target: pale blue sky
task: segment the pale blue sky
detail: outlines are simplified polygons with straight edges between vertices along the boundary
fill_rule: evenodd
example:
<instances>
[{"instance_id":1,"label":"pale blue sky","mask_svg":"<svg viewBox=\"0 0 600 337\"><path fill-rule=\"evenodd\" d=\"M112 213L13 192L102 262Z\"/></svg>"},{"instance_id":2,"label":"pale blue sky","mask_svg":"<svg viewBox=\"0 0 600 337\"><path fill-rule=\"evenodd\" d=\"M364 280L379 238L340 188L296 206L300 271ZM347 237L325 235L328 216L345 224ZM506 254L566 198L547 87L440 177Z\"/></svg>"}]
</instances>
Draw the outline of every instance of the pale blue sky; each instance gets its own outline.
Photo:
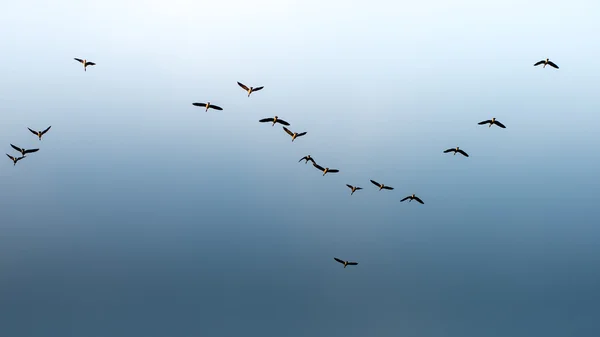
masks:
<instances>
[{"instance_id":1,"label":"pale blue sky","mask_svg":"<svg viewBox=\"0 0 600 337\"><path fill-rule=\"evenodd\" d=\"M374 1L122 1L82 2L7 1L0 9L0 116L0 138L7 154L14 153L9 144L40 150L14 166L6 157L0 168L0 202L4 205L0 231L0 325L5 336L157 337L218 336L448 336L467 337L594 336L600 328L600 247L598 177L600 166L597 83L600 72L598 39L600 4L594 1L432 1L410 2ZM290 130L309 133L293 142L278 126L257 123L259 119L275 115L291 123ZM319 163L342 172L325 176L297 160L310 153ZM248 98L235 81L266 88ZM225 111L205 111L190 104L208 101L223 107ZM444 149L459 146L470 154L469 158L441 154ZM477 126L478 121L496 117L508 128ZM40 143L26 128L41 129L53 125ZM533 67L533 63L549 57L560 69ZM345 268L333 261L334 256L359 262L359 266ZM376 191L369 178L396 187L393 191ZM415 192L426 204L398 202ZM98 63L85 72L74 56ZM365 188L351 196L346 183Z\"/></svg>"}]
</instances>

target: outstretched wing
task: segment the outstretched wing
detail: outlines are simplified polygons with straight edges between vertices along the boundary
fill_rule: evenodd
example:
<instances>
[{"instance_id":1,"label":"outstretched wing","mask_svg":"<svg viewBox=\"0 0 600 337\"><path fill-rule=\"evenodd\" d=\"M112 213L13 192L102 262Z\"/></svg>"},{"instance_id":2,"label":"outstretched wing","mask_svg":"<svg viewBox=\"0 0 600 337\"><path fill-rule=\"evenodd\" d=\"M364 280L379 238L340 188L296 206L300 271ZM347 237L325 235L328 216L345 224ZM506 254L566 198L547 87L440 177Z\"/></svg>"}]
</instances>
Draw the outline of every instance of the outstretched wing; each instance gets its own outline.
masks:
<instances>
[{"instance_id":1,"label":"outstretched wing","mask_svg":"<svg viewBox=\"0 0 600 337\"><path fill-rule=\"evenodd\" d=\"M359 263L355 262L349 262L346 264L351 265L356 265Z\"/></svg>"},{"instance_id":2,"label":"outstretched wing","mask_svg":"<svg viewBox=\"0 0 600 337\"><path fill-rule=\"evenodd\" d=\"M258 121L263 123L266 122L271 122L275 119L273 118L265 118L260 120Z\"/></svg>"},{"instance_id":3,"label":"outstretched wing","mask_svg":"<svg viewBox=\"0 0 600 337\"><path fill-rule=\"evenodd\" d=\"M14 161L15 159L15 158L8 154L6 154L10 159Z\"/></svg>"},{"instance_id":4,"label":"outstretched wing","mask_svg":"<svg viewBox=\"0 0 600 337\"><path fill-rule=\"evenodd\" d=\"M195 103L191 103L195 106L202 107L206 107L206 103L197 102Z\"/></svg>"},{"instance_id":5,"label":"outstretched wing","mask_svg":"<svg viewBox=\"0 0 600 337\"><path fill-rule=\"evenodd\" d=\"M30 132L31 132L36 135L37 135L39 134L35 131L29 128L28 128Z\"/></svg>"},{"instance_id":6,"label":"outstretched wing","mask_svg":"<svg viewBox=\"0 0 600 337\"><path fill-rule=\"evenodd\" d=\"M469 157L469 155L465 152L462 150L460 149L456 152L458 152L465 156L465 157Z\"/></svg>"},{"instance_id":7,"label":"outstretched wing","mask_svg":"<svg viewBox=\"0 0 600 337\"><path fill-rule=\"evenodd\" d=\"M326 170L315 162L313 162L313 166L321 171L322 171Z\"/></svg>"},{"instance_id":8,"label":"outstretched wing","mask_svg":"<svg viewBox=\"0 0 600 337\"><path fill-rule=\"evenodd\" d=\"M303 160L308 160L307 156L303 157L297 162L301 162Z\"/></svg>"},{"instance_id":9,"label":"outstretched wing","mask_svg":"<svg viewBox=\"0 0 600 337\"><path fill-rule=\"evenodd\" d=\"M491 120L484 120L486 121L479 122L478 125L482 125L486 124L491 123Z\"/></svg>"},{"instance_id":10,"label":"outstretched wing","mask_svg":"<svg viewBox=\"0 0 600 337\"><path fill-rule=\"evenodd\" d=\"M342 264L344 264L346 263L342 260L335 257L334 256L334 260Z\"/></svg>"},{"instance_id":11,"label":"outstretched wing","mask_svg":"<svg viewBox=\"0 0 600 337\"><path fill-rule=\"evenodd\" d=\"M373 180L370 180L370 182L371 182L375 185L379 187L380 186L382 186L380 184Z\"/></svg>"},{"instance_id":12,"label":"outstretched wing","mask_svg":"<svg viewBox=\"0 0 600 337\"><path fill-rule=\"evenodd\" d=\"M410 197L406 197L402 199L401 198L400 202L403 202L409 199L410 199Z\"/></svg>"},{"instance_id":13,"label":"outstretched wing","mask_svg":"<svg viewBox=\"0 0 600 337\"><path fill-rule=\"evenodd\" d=\"M359 187L356 187L356 190L361 190L363 188Z\"/></svg>"},{"instance_id":14,"label":"outstretched wing","mask_svg":"<svg viewBox=\"0 0 600 337\"><path fill-rule=\"evenodd\" d=\"M313 160L315 159L309 158L308 157L307 161L310 161L314 163L312 164L317 163Z\"/></svg>"},{"instance_id":15,"label":"outstretched wing","mask_svg":"<svg viewBox=\"0 0 600 337\"><path fill-rule=\"evenodd\" d=\"M39 149L39 148L37 149L29 149L24 151L24 154L37 152Z\"/></svg>"},{"instance_id":16,"label":"outstretched wing","mask_svg":"<svg viewBox=\"0 0 600 337\"><path fill-rule=\"evenodd\" d=\"M260 86L262 87L253 88L252 91L258 91L264 88L264 86Z\"/></svg>"},{"instance_id":17,"label":"outstretched wing","mask_svg":"<svg viewBox=\"0 0 600 337\"><path fill-rule=\"evenodd\" d=\"M50 125L49 127L42 132L42 135L49 131L51 127Z\"/></svg>"},{"instance_id":18,"label":"outstretched wing","mask_svg":"<svg viewBox=\"0 0 600 337\"><path fill-rule=\"evenodd\" d=\"M454 149L448 149L443 152L445 153L452 152L456 150Z\"/></svg>"},{"instance_id":19,"label":"outstretched wing","mask_svg":"<svg viewBox=\"0 0 600 337\"><path fill-rule=\"evenodd\" d=\"M10 144L12 148L20 152L22 152L22 149L12 144Z\"/></svg>"},{"instance_id":20,"label":"outstretched wing","mask_svg":"<svg viewBox=\"0 0 600 337\"><path fill-rule=\"evenodd\" d=\"M494 121L494 125L495 124L502 128L506 128L503 124L498 121Z\"/></svg>"},{"instance_id":21,"label":"outstretched wing","mask_svg":"<svg viewBox=\"0 0 600 337\"><path fill-rule=\"evenodd\" d=\"M557 69L559 69L559 67L551 61L548 61L548 65L549 65Z\"/></svg>"},{"instance_id":22,"label":"outstretched wing","mask_svg":"<svg viewBox=\"0 0 600 337\"><path fill-rule=\"evenodd\" d=\"M420 203L423 204L425 203L418 197L414 197L414 201L415 200Z\"/></svg>"},{"instance_id":23,"label":"outstretched wing","mask_svg":"<svg viewBox=\"0 0 600 337\"><path fill-rule=\"evenodd\" d=\"M209 105L209 108L212 108L216 110L224 110L220 107L215 105Z\"/></svg>"},{"instance_id":24,"label":"outstretched wing","mask_svg":"<svg viewBox=\"0 0 600 337\"><path fill-rule=\"evenodd\" d=\"M345 185L351 189L355 188L354 187L348 184Z\"/></svg>"},{"instance_id":25,"label":"outstretched wing","mask_svg":"<svg viewBox=\"0 0 600 337\"><path fill-rule=\"evenodd\" d=\"M284 131L290 135L291 136L293 136L293 134L290 130L285 127L283 127Z\"/></svg>"},{"instance_id":26,"label":"outstretched wing","mask_svg":"<svg viewBox=\"0 0 600 337\"><path fill-rule=\"evenodd\" d=\"M383 189L392 190L395 188L388 186L383 186Z\"/></svg>"},{"instance_id":27,"label":"outstretched wing","mask_svg":"<svg viewBox=\"0 0 600 337\"><path fill-rule=\"evenodd\" d=\"M83 63L83 60L78 58L74 58L75 60L81 62L79 63Z\"/></svg>"},{"instance_id":28,"label":"outstretched wing","mask_svg":"<svg viewBox=\"0 0 600 337\"><path fill-rule=\"evenodd\" d=\"M328 173L337 173L340 171L337 169L330 169L329 168Z\"/></svg>"},{"instance_id":29,"label":"outstretched wing","mask_svg":"<svg viewBox=\"0 0 600 337\"><path fill-rule=\"evenodd\" d=\"M289 126L290 124L287 122L283 120L279 119L278 118L277 123L279 123L283 125Z\"/></svg>"},{"instance_id":30,"label":"outstretched wing","mask_svg":"<svg viewBox=\"0 0 600 337\"><path fill-rule=\"evenodd\" d=\"M236 83L245 90L248 91L249 89L248 87L243 84L239 82Z\"/></svg>"},{"instance_id":31,"label":"outstretched wing","mask_svg":"<svg viewBox=\"0 0 600 337\"><path fill-rule=\"evenodd\" d=\"M299 133L298 132L297 137L305 136L303 135L307 134L307 132L301 132L303 133Z\"/></svg>"},{"instance_id":32,"label":"outstretched wing","mask_svg":"<svg viewBox=\"0 0 600 337\"><path fill-rule=\"evenodd\" d=\"M540 61L534 64L534 66L537 66L545 63L545 60L541 60L543 61Z\"/></svg>"},{"instance_id":33,"label":"outstretched wing","mask_svg":"<svg viewBox=\"0 0 600 337\"><path fill-rule=\"evenodd\" d=\"M87 62L86 65L88 66L90 66L97 65L93 62Z\"/></svg>"}]
</instances>

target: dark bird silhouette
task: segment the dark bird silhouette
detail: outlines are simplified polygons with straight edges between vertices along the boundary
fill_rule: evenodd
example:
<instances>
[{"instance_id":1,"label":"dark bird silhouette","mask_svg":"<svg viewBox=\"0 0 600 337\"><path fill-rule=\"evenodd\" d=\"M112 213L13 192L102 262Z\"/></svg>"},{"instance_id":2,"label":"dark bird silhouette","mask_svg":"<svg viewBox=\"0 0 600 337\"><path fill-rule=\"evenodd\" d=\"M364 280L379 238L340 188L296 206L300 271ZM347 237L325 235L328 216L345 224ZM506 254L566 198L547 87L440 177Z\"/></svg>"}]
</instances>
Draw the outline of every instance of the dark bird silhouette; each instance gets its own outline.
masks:
<instances>
[{"instance_id":1,"label":"dark bird silhouette","mask_svg":"<svg viewBox=\"0 0 600 337\"><path fill-rule=\"evenodd\" d=\"M252 87L248 87L245 85L239 82L236 83L242 88L248 92L248 98L252 92L258 91L264 88L264 86L256 87L257 88Z\"/></svg>"},{"instance_id":2,"label":"dark bird silhouette","mask_svg":"<svg viewBox=\"0 0 600 337\"><path fill-rule=\"evenodd\" d=\"M210 104L210 102L206 102L208 103L191 103L195 106L201 107L205 107L206 111L210 108L217 110L224 110L220 107L215 105Z\"/></svg>"},{"instance_id":3,"label":"dark bird silhouette","mask_svg":"<svg viewBox=\"0 0 600 337\"><path fill-rule=\"evenodd\" d=\"M29 131L38 136L39 140L41 141L43 135L50 130L51 126L48 127L48 128L43 131L35 131L28 127Z\"/></svg>"},{"instance_id":4,"label":"dark bird silhouette","mask_svg":"<svg viewBox=\"0 0 600 337\"><path fill-rule=\"evenodd\" d=\"M489 124L489 128L490 127L495 124L496 125L502 128L506 128L505 126L494 118L490 119L492 120L486 120L478 123L478 125L482 125Z\"/></svg>"},{"instance_id":5,"label":"dark bird silhouette","mask_svg":"<svg viewBox=\"0 0 600 337\"><path fill-rule=\"evenodd\" d=\"M15 157L14 157L8 154L6 154L13 162L13 166L15 166L18 161L24 158L25 158L25 156L17 157L19 158Z\"/></svg>"},{"instance_id":6,"label":"dark bird silhouette","mask_svg":"<svg viewBox=\"0 0 600 337\"><path fill-rule=\"evenodd\" d=\"M406 200L409 200L410 203L412 200L416 200L418 202L422 204L424 204L424 203L420 198L415 196L415 194L410 195L412 196L408 196L404 198L401 200L399 201L402 202Z\"/></svg>"},{"instance_id":7,"label":"dark bird silhouette","mask_svg":"<svg viewBox=\"0 0 600 337\"><path fill-rule=\"evenodd\" d=\"M351 194L352 196L354 192L358 190L359 190L363 189L361 187L357 187L347 184L345 185L351 189Z\"/></svg>"},{"instance_id":8,"label":"dark bird silhouette","mask_svg":"<svg viewBox=\"0 0 600 337\"><path fill-rule=\"evenodd\" d=\"M274 118L266 118L259 120L259 122L264 123L268 122L272 122L272 126L274 126L275 123L279 123L286 126L287 126L291 125L287 122L278 118L278 116L274 116Z\"/></svg>"},{"instance_id":9,"label":"dark bird silhouette","mask_svg":"<svg viewBox=\"0 0 600 337\"><path fill-rule=\"evenodd\" d=\"M306 134L307 132L298 133L296 132L292 132L288 129L286 127L282 127L284 128L282 129L292 137L292 142L298 137L300 137Z\"/></svg>"},{"instance_id":10,"label":"dark bird silhouette","mask_svg":"<svg viewBox=\"0 0 600 337\"><path fill-rule=\"evenodd\" d=\"M25 156L25 154L37 152L40 149L30 149L26 150L18 147L12 144L10 144L13 149L14 147L14 149L22 154L22 156Z\"/></svg>"},{"instance_id":11,"label":"dark bird silhouette","mask_svg":"<svg viewBox=\"0 0 600 337\"><path fill-rule=\"evenodd\" d=\"M335 257L334 256L334 260L344 265L344 269L345 268L349 265L354 266L352 265L356 265L359 263L355 262L351 262L342 260Z\"/></svg>"},{"instance_id":12,"label":"dark bird silhouette","mask_svg":"<svg viewBox=\"0 0 600 337\"><path fill-rule=\"evenodd\" d=\"M91 62L90 62L85 59L73 58L83 64L84 68L84 71L86 71L87 66L91 66L96 65L95 63Z\"/></svg>"},{"instance_id":13,"label":"dark bird silhouette","mask_svg":"<svg viewBox=\"0 0 600 337\"><path fill-rule=\"evenodd\" d=\"M456 155L456 153L460 153L466 157L469 157L469 155L458 147L455 148L449 149L448 149L443 152L445 153L454 152L454 155Z\"/></svg>"},{"instance_id":14,"label":"dark bird silhouette","mask_svg":"<svg viewBox=\"0 0 600 337\"><path fill-rule=\"evenodd\" d=\"M313 166L323 172L323 176L328 173L337 173L340 171L337 169L324 168L317 164L318 163L313 162Z\"/></svg>"},{"instance_id":15,"label":"dark bird silhouette","mask_svg":"<svg viewBox=\"0 0 600 337\"><path fill-rule=\"evenodd\" d=\"M313 158L309 155L305 156L298 161L301 162L303 160L305 160L305 164L307 164L309 160L310 161L314 164L316 163Z\"/></svg>"},{"instance_id":16,"label":"dark bird silhouette","mask_svg":"<svg viewBox=\"0 0 600 337\"><path fill-rule=\"evenodd\" d=\"M549 65L557 69L559 69L559 67L554 63L547 58L548 59L542 60L534 64L534 66L537 66L543 64L543 68L545 68L546 65Z\"/></svg>"},{"instance_id":17,"label":"dark bird silhouette","mask_svg":"<svg viewBox=\"0 0 600 337\"><path fill-rule=\"evenodd\" d=\"M383 190L382 189L392 190L395 188L388 186L383 185L385 184L381 184L373 180L370 180L373 184L379 187L379 191Z\"/></svg>"}]
</instances>

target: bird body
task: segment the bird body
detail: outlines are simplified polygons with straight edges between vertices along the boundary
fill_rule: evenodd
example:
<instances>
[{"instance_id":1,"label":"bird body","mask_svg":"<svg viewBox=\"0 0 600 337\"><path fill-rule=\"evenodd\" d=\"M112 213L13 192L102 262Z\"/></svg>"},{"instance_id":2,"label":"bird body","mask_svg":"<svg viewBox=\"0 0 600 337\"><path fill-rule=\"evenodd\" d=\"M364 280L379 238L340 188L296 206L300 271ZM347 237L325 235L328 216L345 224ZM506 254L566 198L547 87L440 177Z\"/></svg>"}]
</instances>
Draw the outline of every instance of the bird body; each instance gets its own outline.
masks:
<instances>
[{"instance_id":1,"label":"bird body","mask_svg":"<svg viewBox=\"0 0 600 337\"><path fill-rule=\"evenodd\" d=\"M401 200L399 201L402 202L406 200L409 200L410 203L412 200L416 200L418 202L422 204L424 204L424 203L419 197L415 196L415 194L410 195L412 196L408 196L404 198Z\"/></svg>"},{"instance_id":2,"label":"bird body","mask_svg":"<svg viewBox=\"0 0 600 337\"><path fill-rule=\"evenodd\" d=\"M239 82L236 83L242 88L248 92L248 98L252 92L258 91L264 88L264 86L256 87L249 87Z\"/></svg>"},{"instance_id":3,"label":"bird body","mask_svg":"<svg viewBox=\"0 0 600 337\"><path fill-rule=\"evenodd\" d=\"M88 66L92 66L96 64L92 62L90 62L85 59L73 58L83 64L84 70L85 72L87 67Z\"/></svg>"},{"instance_id":4,"label":"bird body","mask_svg":"<svg viewBox=\"0 0 600 337\"><path fill-rule=\"evenodd\" d=\"M287 122L281 119L280 120L278 116L274 116L273 118L264 118L258 121L262 123L268 122L272 122L272 125L273 127L275 123L279 123L283 125L289 126L290 124Z\"/></svg>"},{"instance_id":5,"label":"bird body","mask_svg":"<svg viewBox=\"0 0 600 337\"><path fill-rule=\"evenodd\" d=\"M456 153L460 153L466 157L469 157L469 155L461 149L459 147L455 147L457 148L448 149L443 152L445 153L454 152L454 155L456 155Z\"/></svg>"},{"instance_id":6,"label":"bird body","mask_svg":"<svg viewBox=\"0 0 600 337\"><path fill-rule=\"evenodd\" d=\"M370 180L372 183L378 187L379 187L379 191L383 190L382 189L392 190L395 188L388 186L383 185L385 184L381 184L373 180Z\"/></svg>"},{"instance_id":7,"label":"bird body","mask_svg":"<svg viewBox=\"0 0 600 337\"><path fill-rule=\"evenodd\" d=\"M351 194L352 196L354 192L358 190L360 190L363 188L354 186L347 184L345 185L351 189Z\"/></svg>"},{"instance_id":8,"label":"bird body","mask_svg":"<svg viewBox=\"0 0 600 337\"><path fill-rule=\"evenodd\" d=\"M22 156L25 156L25 154L37 152L40 149L30 149L26 150L18 147L12 144L10 144L14 149L22 154Z\"/></svg>"},{"instance_id":9,"label":"bird body","mask_svg":"<svg viewBox=\"0 0 600 337\"><path fill-rule=\"evenodd\" d=\"M288 129L285 127L283 127L284 131L289 134L292 138L292 142L298 137L300 137L306 134L307 132L298 133L296 132L292 132Z\"/></svg>"},{"instance_id":10,"label":"bird body","mask_svg":"<svg viewBox=\"0 0 600 337\"><path fill-rule=\"evenodd\" d=\"M13 162L13 166L15 166L18 161L26 157L24 156L18 157L14 157L8 154L6 154Z\"/></svg>"},{"instance_id":11,"label":"bird body","mask_svg":"<svg viewBox=\"0 0 600 337\"><path fill-rule=\"evenodd\" d=\"M324 168L316 163L317 162L313 162L313 166L319 170L323 172L323 176L328 173L337 173L340 171L336 169Z\"/></svg>"},{"instance_id":12,"label":"bird body","mask_svg":"<svg viewBox=\"0 0 600 337\"><path fill-rule=\"evenodd\" d=\"M220 107L215 105L210 104L210 102L206 102L208 103L191 103L195 106L201 107L205 107L205 111L208 111L209 107L210 108L217 110L224 110Z\"/></svg>"},{"instance_id":13,"label":"bird body","mask_svg":"<svg viewBox=\"0 0 600 337\"><path fill-rule=\"evenodd\" d=\"M547 59L539 61L533 65L536 66L543 64L543 68L545 68L546 65L549 65L557 69L559 69L559 68L556 64L549 60L549 58L545 58Z\"/></svg>"},{"instance_id":14,"label":"bird body","mask_svg":"<svg viewBox=\"0 0 600 337\"><path fill-rule=\"evenodd\" d=\"M349 265L356 265L359 263L355 262L351 262L342 260L338 258L334 257L334 260L344 265L344 269L345 268Z\"/></svg>"},{"instance_id":15,"label":"bird body","mask_svg":"<svg viewBox=\"0 0 600 337\"><path fill-rule=\"evenodd\" d=\"M314 164L316 163L313 158L309 155L308 155L304 157L299 160L299 162L303 160L305 160L305 164L307 164L309 160L310 161Z\"/></svg>"},{"instance_id":16,"label":"bird body","mask_svg":"<svg viewBox=\"0 0 600 337\"><path fill-rule=\"evenodd\" d=\"M38 136L39 140L41 141L43 135L50 130L51 126L48 127L48 128L42 131L35 131L30 128L28 128L29 131Z\"/></svg>"},{"instance_id":17,"label":"bird body","mask_svg":"<svg viewBox=\"0 0 600 337\"><path fill-rule=\"evenodd\" d=\"M489 124L489 128L490 127L495 124L501 128L506 128L502 123L498 121L494 118L490 119L492 120L486 120L478 123L478 125L482 125Z\"/></svg>"}]
</instances>

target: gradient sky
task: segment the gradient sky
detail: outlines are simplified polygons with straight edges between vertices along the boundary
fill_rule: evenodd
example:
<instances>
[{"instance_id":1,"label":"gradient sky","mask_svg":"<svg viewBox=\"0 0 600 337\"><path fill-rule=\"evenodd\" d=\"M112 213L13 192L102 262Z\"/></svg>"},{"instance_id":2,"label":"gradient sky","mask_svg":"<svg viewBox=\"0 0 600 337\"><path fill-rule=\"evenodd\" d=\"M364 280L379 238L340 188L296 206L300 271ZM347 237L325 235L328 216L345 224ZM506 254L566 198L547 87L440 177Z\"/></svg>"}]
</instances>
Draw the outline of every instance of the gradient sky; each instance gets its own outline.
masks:
<instances>
[{"instance_id":1,"label":"gradient sky","mask_svg":"<svg viewBox=\"0 0 600 337\"><path fill-rule=\"evenodd\" d=\"M6 153L14 154L9 144L41 150L14 166L6 157L0 164L0 327L2 336L53 337L327 336L592 337L600 331L600 231L598 98L600 5L597 1L179 1L22 1L7 1L0 7L0 139ZM309 133L293 142L278 126L256 122L274 114L291 123L290 130ZM316 169L297 160L307 154L341 173L322 176ZM206 112L190 104L208 100L225 110ZM459 146L470 154L470 158L441 154L445 149ZM266 88L248 97L235 81ZM496 117L508 128L478 126L476 122ZM550 57L561 69L533 67L533 63ZM41 129L53 125L40 143L26 128ZM393 191L376 191L369 178L396 187ZM332 257L358 261L357 267L343 269ZM415 192L426 204L398 202ZM98 63L85 72L74 56ZM351 196L346 183L365 188Z\"/></svg>"}]
</instances>

